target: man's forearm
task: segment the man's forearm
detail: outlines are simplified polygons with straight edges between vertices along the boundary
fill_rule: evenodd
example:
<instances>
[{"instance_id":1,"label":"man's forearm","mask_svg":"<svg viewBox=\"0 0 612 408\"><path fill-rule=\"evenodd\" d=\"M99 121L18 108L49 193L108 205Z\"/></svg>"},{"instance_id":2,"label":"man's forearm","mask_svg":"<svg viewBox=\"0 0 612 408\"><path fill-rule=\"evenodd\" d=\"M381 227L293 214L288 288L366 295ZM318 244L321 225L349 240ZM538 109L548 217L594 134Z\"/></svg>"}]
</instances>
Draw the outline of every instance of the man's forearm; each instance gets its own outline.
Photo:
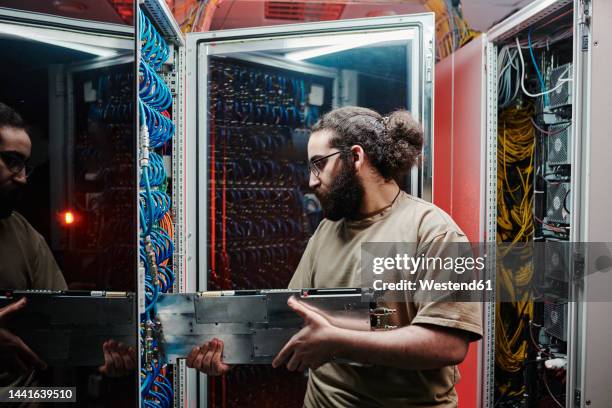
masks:
<instances>
[{"instance_id":1,"label":"man's forearm","mask_svg":"<svg viewBox=\"0 0 612 408\"><path fill-rule=\"evenodd\" d=\"M412 325L388 331L371 332L336 329L332 337L334 357L362 363L418 370L435 369L460 363L465 357L468 346L468 340L467 335L460 332L448 329Z\"/></svg>"}]
</instances>

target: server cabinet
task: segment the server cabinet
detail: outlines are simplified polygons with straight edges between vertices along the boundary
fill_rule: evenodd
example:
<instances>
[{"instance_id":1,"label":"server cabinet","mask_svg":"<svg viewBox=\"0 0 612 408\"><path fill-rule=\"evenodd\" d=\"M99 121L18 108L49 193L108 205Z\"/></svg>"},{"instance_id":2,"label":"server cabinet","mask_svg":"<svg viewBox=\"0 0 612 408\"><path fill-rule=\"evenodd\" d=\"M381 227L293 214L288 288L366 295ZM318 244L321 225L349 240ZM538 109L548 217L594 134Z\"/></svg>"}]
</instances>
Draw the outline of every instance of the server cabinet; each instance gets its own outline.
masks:
<instances>
[{"instance_id":1,"label":"server cabinet","mask_svg":"<svg viewBox=\"0 0 612 408\"><path fill-rule=\"evenodd\" d=\"M520 345L509 340L516 326L502 316L508 312L507 306L488 304L486 308L485 338L481 360L481 406L512 406L516 404L553 404L566 407L605 406L610 398L609 376L601 364L605 340L610 332L609 321L604 316L609 313L601 291L611 288L612 281L593 266L593 261L577 248L610 241L607 212L597 204L609 201L609 189L593 188L595 182L609 174L609 161L598 153L605 151L609 142L601 125L606 121L603 107L607 105L608 80L602 69L606 62L594 63L596 59L606 61L605 20L610 16L610 6L604 1L541 0L533 2L489 30L485 37L486 65L486 92L481 102L487 116L486 135L487 178L482 187L487 189L485 231L489 241L530 240L541 241L547 249L564 248L555 258L562 261L558 266L548 264L541 277L547 287L555 286L558 290L554 296L532 301L528 308L517 311L524 323L525 357L517 372L524 378L508 376L499 367L501 356L508 356L508 344ZM526 167L519 162L508 166L507 141L512 137L508 131L521 120L525 120L533 141L533 173L527 177L533 202L523 209L531 223L532 237L524 235L519 238L500 215L508 205L508 189L513 189L507 171L525 172ZM567 365L561 377L554 377L555 369L544 363L554 358ZM575 277L561 284L557 272Z\"/></svg>"},{"instance_id":2,"label":"server cabinet","mask_svg":"<svg viewBox=\"0 0 612 408\"><path fill-rule=\"evenodd\" d=\"M161 0L145 0L135 5L137 35L136 40L138 87L136 103L138 110L138 164L139 193L138 222L139 261L138 276L139 315L139 352L140 406L163 404L167 406L182 406L187 397L184 388L194 374L189 375L183 359L176 364L168 364L162 352L163 344L157 311L157 302L161 294L187 292L185 269L189 260L185 253L185 227L190 221L185 216L184 205L186 198L184 167L186 163L184 124L184 92L185 60L184 38L165 1Z\"/></svg>"},{"instance_id":3,"label":"server cabinet","mask_svg":"<svg viewBox=\"0 0 612 408\"><path fill-rule=\"evenodd\" d=\"M24 198L17 209L43 237L49 246L70 289L135 292L136 250L136 130L134 124L134 27L129 24L117 24L62 17L2 7L0 11L0 39L3 51L2 83L0 100L23 115L32 144L31 164L35 166L24 189ZM88 381L95 385L99 379L96 368L72 367L67 369L54 368L40 374L40 384L74 386L83 403L99 401L102 396L88 388ZM118 393L111 398L135 401L137 393L135 377L129 376L124 379L129 393ZM91 355L99 357L102 353L102 342ZM124 322L133 320L136 316L120 316ZM71 344L57 344L58 348L65 347L70 350ZM59 288L29 287L28 289L55 289ZM14 2L15 7L28 7Z\"/></svg>"},{"instance_id":4,"label":"server cabinet","mask_svg":"<svg viewBox=\"0 0 612 408\"><path fill-rule=\"evenodd\" d=\"M102 247L116 255L116 269L122 270L124 275L135 268L134 254L123 251L134 244L129 225L118 231L116 214L130 215L135 209L134 196L129 193L135 189L136 179L133 158L135 150L133 119L133 26L92 22L1 8L0 31L9 62L5 67L4 102L22 112L31 126L35 170L29 179L30 185L21 209L47 239L69 281L93 282L97 285L112 285L106 289L126 289L135 282L110 276L112 268L102 258Z\"/></svg>"},{"instance_id":5,"label":"server cabinet","mask_svg":"<svg viewBox=\"0 0 612 408\"><path fill-rule=\"evenodd\" d=\"M189 193L186 205L186 217L197 222L187 226L187 286L193 290L282 288L287 286L308 239L321 219L321 210L316 198L308 192L307 151L308 130L322 114L336 107L351 105L367 106L385 114L399 108L409 109L422 124L426 137L423 164L399 183L412 194L431 199L433 124L432 120L434 43L434 14L413 15L187 34L186 59L187 76L186 97L186 188ZM263 398L297 406L302 403L305 381L303 376L280 375L264 366L238 367L221 380L201 376L198 397L199 405L229 403L232 407L263 404Z\"/></svg>"}]
</instances>

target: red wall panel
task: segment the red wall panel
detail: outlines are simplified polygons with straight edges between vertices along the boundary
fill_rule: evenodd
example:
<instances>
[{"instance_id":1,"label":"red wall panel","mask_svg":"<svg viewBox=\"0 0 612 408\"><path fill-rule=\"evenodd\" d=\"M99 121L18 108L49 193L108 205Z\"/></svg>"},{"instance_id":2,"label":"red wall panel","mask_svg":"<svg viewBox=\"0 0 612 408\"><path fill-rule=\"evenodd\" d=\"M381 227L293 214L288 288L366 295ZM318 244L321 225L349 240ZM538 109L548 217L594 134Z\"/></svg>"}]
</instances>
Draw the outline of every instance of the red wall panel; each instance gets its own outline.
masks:
<instances>
[{"instance_id":1,"label":"red wall panel","mask_svg":"<svg viewBox=\"0 0 612 408\"><path fill-rule=\"evenodd\" d=\"M481 105L481 95L483 91L484 65L484 57L482 36L458 50L455 54L436 64L434 120L433 199L434 203L449 213L472 242L478 242L482 240L484 214L480 204L485 192L481 177L483 159L481 149L483 138L484 111ZM459 397L459 408L470 408L478 406L478 366L479 343L471 343L467 357L459 367L462 378L456 387Z\"/></svg>"}]
</instances>

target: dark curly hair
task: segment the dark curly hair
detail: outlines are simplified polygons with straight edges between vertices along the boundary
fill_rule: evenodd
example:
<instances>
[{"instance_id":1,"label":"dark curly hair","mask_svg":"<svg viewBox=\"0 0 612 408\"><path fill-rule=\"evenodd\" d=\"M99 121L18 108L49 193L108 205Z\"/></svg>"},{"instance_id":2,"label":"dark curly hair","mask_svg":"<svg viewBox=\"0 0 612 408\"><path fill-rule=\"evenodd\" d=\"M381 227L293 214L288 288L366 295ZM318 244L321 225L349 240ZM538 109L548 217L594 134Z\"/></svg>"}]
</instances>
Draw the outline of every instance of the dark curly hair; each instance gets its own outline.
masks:
<instances>
[{"instance_id":1,"label":"dark curly hair","mask_svg":"<svg viewBox=\"0 0 612 408\"><path fill-rule=\"evenodd\" d=\"M313 126L312 131L330 130L334 133L330 140L330 145L342 151L347 150L354 145L360 145L364 150L369 160L385 180L390 180L408 172L414 166L423 146L423 132L419 124L407 110L397 110L385 117L370 109L352 106L348 106L333 110L327 113Z\"/></svg>"},{"instance_id":2,"label":"dark curly hair","mask_svg":"<svg viewBox=\"0 0 612 408\"><path fill-rule=\"evenodd\" d=\"M20 115L13 109L4 103L0 102L0 128L4 127L8 127L20 129L26 129L26 125L24 121Z\"/></svg>"}]
</instances>

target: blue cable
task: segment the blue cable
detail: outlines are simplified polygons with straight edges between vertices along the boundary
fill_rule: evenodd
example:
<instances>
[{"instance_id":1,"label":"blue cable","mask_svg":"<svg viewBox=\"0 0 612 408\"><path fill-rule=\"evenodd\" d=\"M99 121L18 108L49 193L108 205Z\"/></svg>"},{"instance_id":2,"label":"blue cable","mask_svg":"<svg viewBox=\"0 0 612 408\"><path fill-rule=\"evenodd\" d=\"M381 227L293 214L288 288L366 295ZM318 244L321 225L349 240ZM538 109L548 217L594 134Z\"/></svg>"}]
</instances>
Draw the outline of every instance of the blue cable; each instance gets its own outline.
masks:
<instances>
[{"instance_id":1,"label":"blue cable","mask_svg":"<svg viewBox=\"0 0 612 408\"><path fill-rule=\"evenodd\" d=\"M139 74L143 77L139 84L139 95L142 100L150 106L160 111L166 110L172 104L172 96L168 87L162 79L147 65L142 58L139 64Z\"/></svg>"},{"instance_id":2,"label":"blue cable","mask_svg":"<svg viewBox=\"0 0 612 408\"><path fill-rule=\"evenodd\" d=\"M541 88L541 92L547 92L546 85L536 60L532 45L531 38L532 28L530 28L528 32L528 46L533 65L534 65L538 79L540 83ZM544 93L544 105L548 107L548 95Z\"/></svg>"},{"instance_id":3,"label":"blue cable","mask_svg":"<svg viewBox=\"0 0 612 408\"><path fill-rule=\"evenodd\" d=\"M163 157L155 152L151 152L149 158L149 167L143 170L148 173L148 176L151 187L156 187L160 186L164 184L167 178ZM145 182L142 178L140 182L140 187L145 188Z\"/></svg>"},{"instance_id":4,"label":"blue cable","mask_svg":"<svg viewBox=\"0 0 612 408\"><path fill-rule=\"evenodd\" d=\"M143 171L143 177L145 185L145 197L147 201L148 205L146 206L149 216L147 221L146 218L144 224L146 227L144 230L144 236L149 235L152 228L153 218L153 207L152 203L153 201L150 183L149 182L148 173L145 171ZM141 207L141 223L142 223L144 215Z\"/></svg>"},{"instance_id":5,"label":"blue cable","mask_svg":"<svg viewBox=\"0 0 612 408\"><path fill-rule=\"evenodd\" d=\"M152 188L164 186L167 176L162 155L150 151L148 166L142 168L140 187L144 190L139 193L139 212L142 228L139 252L139 258L145 266L145 312L142 317L146 323L155 317L158 295L171 289L175 279L172 269L160 264L171 257L174 250L174 245L170 236L162 229L157 224L171 208L171 198L164 192ZM175 130L174 122L160 113L171 107L172 95L167 85L157 73L170 56L170 49L165 41L140 9L138 15L140 26L141 50L139 93L138 107L141 126L147 125L150 140L149 147L153 149L164 146L173 137ZM161 365L154 359L151 368L141 368L141 373L145 376L140 389L144 407L153 408L172 406L173 395L172 384L166 377L160 375ZM159 284L155 284L144 245L146 237L149 237L153 250L158 274L164 279L159 279ZM107 106L102 113L93 111L91 116L98 115L115 116L121 113L121 107ZM144 329L140 329L141 342L144 342ZM154 351L158 346L155 338L151 346ZM151 389L155 385L157 390Z\"/></svg>"}]
</instances>

